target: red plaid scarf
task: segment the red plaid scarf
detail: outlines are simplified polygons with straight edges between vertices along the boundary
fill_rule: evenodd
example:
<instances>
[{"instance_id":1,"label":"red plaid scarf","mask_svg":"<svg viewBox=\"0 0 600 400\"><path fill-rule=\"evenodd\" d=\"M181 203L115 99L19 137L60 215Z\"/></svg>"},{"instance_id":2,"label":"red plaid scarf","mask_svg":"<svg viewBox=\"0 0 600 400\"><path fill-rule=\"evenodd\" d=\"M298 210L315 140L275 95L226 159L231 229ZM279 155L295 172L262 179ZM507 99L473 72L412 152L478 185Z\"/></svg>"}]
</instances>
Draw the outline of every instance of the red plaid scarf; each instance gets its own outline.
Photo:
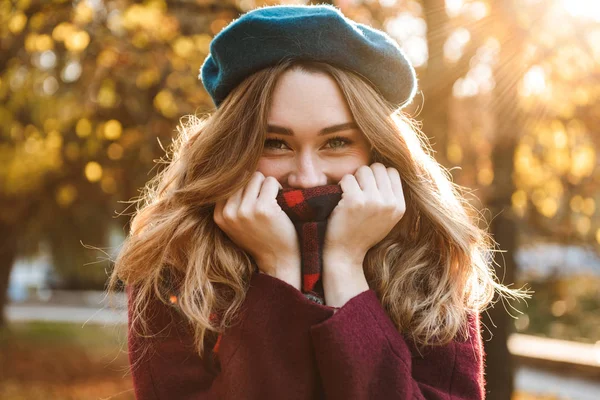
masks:
<instances>
[{"instance_id":1,"label":"red plaid scarf","mask_svg":"<svg viewBox=\"0 0 600 400\"><path fill-rule=\"evenodd\" d=\"M340 185L327 185L305 189L299 189L287 188L280 191L277 197L277 202L293 222L297 231L300 243L302 280L302 292L310 298L316 296L322 305L324 296L321 274L323 257L323 249L328 217L341 199L342 191Z\"/></svg>"}]
</instances>

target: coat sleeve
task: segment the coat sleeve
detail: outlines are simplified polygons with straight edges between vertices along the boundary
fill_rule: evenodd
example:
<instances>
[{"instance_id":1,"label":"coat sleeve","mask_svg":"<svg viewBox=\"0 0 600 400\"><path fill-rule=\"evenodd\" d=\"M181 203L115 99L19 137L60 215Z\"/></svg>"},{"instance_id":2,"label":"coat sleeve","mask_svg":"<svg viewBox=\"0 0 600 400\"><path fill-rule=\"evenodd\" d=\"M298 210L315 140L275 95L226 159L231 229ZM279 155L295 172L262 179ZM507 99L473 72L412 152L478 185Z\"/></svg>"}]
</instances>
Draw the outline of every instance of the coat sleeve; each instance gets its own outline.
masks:
<instances>
[{"instance_id":1,"label":"coat sleeve","mask_svg":"<svg viewBox=\"0 0 600 400\"><path fill-rule=\"evenodd\" d=\"M147 319L153 338L136 334L142 330L133 328L132 319L132 300L135 295L135 289L127 285L128 303L128 352L134 391L137 400L160 400L167 399L200 400L219 399L216 392L216 385L212 385L214 375L209 370L206 363L196 353L193 344L193 335L178 312L156 299L151 300L146 310L148 314Z\"/></svg>"},{"instance_id":2,"label":"coat sleeve","mask_svg":"<svg viewBox=\"0 0 600 400\"><path fill-rule=\"evenodd\" d=\"M459 399L463 400L484 399L483 355L478 315L470 315L469 320L469 339L463 342L456 339L448 345L431 347L420 354L413 345L400 334L380 303L374 291L368 290L354 297L330 318L310 328L314 351L328 400L347 399Z\"/></svg>"},{"instance_id":3,"label":"coat sleeve","mask_svg":"<svg viewBox=\"0 0 600 400\"><path fill-rule=\"evenodd\" d=\"M163 400L167 399L192 400L259 398L281 398L281 394L289 391L290 385L301 383L303 388L317 386L309 328L333 315L333 309L313 303L293 287L278 279L256 272L252 277L246 297L240 311L240 320L224 334L219 346L218 354L222 370L216 371L207 369L208 364L197 355L193 345L193 334L178 312L156 299L149 304L146 319L151 322L152 334L159 333L155 339L136 334L132 326L132 301L136 290L128 286L128 334L129 356L136 400Z\"/></svg>"}]
</instances>

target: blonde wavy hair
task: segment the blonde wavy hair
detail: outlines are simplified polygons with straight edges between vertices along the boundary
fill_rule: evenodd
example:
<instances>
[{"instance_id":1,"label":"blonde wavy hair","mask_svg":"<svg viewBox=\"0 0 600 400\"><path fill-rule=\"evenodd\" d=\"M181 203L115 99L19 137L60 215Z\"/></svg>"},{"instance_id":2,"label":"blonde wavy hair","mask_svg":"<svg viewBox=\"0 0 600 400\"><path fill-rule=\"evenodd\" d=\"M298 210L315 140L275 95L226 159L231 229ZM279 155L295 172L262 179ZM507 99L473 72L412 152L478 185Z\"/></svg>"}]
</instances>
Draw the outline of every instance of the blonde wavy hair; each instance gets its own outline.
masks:
<instances>
[{"instance_id":1,"label":"blonde wavy hair","mask_svg":"<svg viewBox=\"0 0 600 400\"><path fill-rule=\"evenodd\" d=\"M397 169L401 176L407 207L405 215L385 239L369 250L364 261L365 276L400 333L409 335L418 346L447 344L459 334L468 335L468 314L482 312L491 302L495 293L512 298L530 297L526 291L511 289L498 282L491 264L495 241L478 225L480 213L463 197L464 189L451 181L450 174L434 160L428 140L404 113L387 102L364 77L328 64L310 61L286 60L280 64L258 71L238 85L212 114L189 117L178 125L178 134L167 151L167 166L146 185L131 223L131 229L116 260L108 285L109 293L115 290L120 281L137 289L131 306L130 322L148 332L148 316L143 313L152 298L169 305L168 293L178 292L177 305L192 329L198 355L203 356L206 336L222 332L232 325L245 298L251 276L256 269L253 259L229 239L213 221L214 203L229 197L248 182L262 154L272 94L279 77L290 69L329 74L342 90L356 123L372 146L372 160Z\"/></svg>"}]
</instances>

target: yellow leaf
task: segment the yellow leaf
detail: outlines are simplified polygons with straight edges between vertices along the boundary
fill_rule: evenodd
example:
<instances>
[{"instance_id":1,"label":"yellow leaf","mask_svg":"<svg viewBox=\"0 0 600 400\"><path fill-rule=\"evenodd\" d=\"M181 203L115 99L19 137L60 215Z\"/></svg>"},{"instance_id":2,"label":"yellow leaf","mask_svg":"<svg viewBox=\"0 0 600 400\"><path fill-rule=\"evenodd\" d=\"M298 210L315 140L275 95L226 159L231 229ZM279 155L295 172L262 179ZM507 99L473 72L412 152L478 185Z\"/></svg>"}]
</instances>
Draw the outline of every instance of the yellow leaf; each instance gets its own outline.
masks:
<instances>
[{"instance_id":1,"label":"yellow leaf","mask_svg":"<svg viewBox=\"0 0 600 400\"><path fill-rule=\"evenodd\" d=\"M511 197L513 207L518 208L525 208L527 205L527 195L524 190L516 190Z\"/></svg>"},{"instance_id":2,"label":"yellow leaf","mask_svg":"<svg viewBox=\"0 0 600 400\"><path fill-rule=\"evenodd\" d=\"M13 15L8 24L9 29L13 34L17 34L21 32L25 26L27 21L27 17L22 13L18 12Z\"/></svg>"},{"instance_id":3,"label":"yellow leaf","mask_svg":"<svg viewBox=\"0 0 600 400\"><path fill-rule=\"evenodd\" d=\"M88 162L85 167L85 175L87 179L91 182L95 182L99 181L102 177L102 168L99 163L92 161L93 162Z\"/></svg>"},{"instance_id":4,"label":"yellow leaf","mask_svg":"<svg viewBox=\"0 0 600 400\"><path fill-rule=\"evenodd\" d=\"M596 163L596 154L593 147L587 145L574 149L573 154L571 167L570 171L573 176L578 177L586 177L591 175L595 167Z\"/></svg>"},{"instance_id":5,"label":"yellow leaf","mask_svg":"<svg viewBox=\"0 0 600 400\"><path fill-rule=\"evenodd\" d=\"M447 156L449 161L454 164L458 164L462 161L463 155L462 149L460 145L458 143L454 142L448 145L447 152Z\"/></svg>"},{"instance_id":6,"label":"yellow leaf","mask_svg":"<svg viewBox=\"0 0 600 400\"><path fill-rule=\"evenodd\" d=\"M90 41L90 37L88 33L84 31L78 31L69 36L65 38L65 45L68 50L75 52L80 52L84 50L88 45Z\"/></svg>"},{"instance_id":7,"label":"yellow leaf","mask_svg":"<svg viewBox=\"0 0 600 400\"><path fill-rule=\"evenodd\" d=\"M122 127L121 123L117 120L112 119L106 122L104 126L104 137L109 140L114 140L118 139L121 135L122 131Z\"/></svg>"},{"instance_id":8,"label":"yellow leaf","mask_svg":"<svg viewBox=\"0 0 600 400\"><path fill-rule=\"evenodd\" d=\"M209 47L211 40L212 42L212 38L210 35L206 34L202 34L200 35L196 35L195 34L194 39L196 46L201 53L204 54L208 54L209 52Z\"/></svg>"},{"instance_id":9,"label":"yellow leaf","mask_svg":"<svg viewBox=\"0 0 600 400\"><path fill-rule=\"evenodd\" d=\"M82 1L76 6L75 10L74 21L80 25L84 25L90 23L93 19L94 12L92 8L88 6L87 2Z\"/></svg>"},{"instance_id":10,"label":"yellow leaf","mask_svg":"<svg viewBox=\"0 0 600 400\"><path fill-rule=\"evenodd\" d=\"M184 58L190 58L195 50L195 43L191 38L187 37L178 37L172 45L173 50L178 56Z\"/></svg>"},{"instance_id":11,"label":"yellow leaf","mask_svg":"<svg viewBox=\"0 0 600 400\"><path fill-rule=\"evenodd\" d=\"M52 32L52 36L55 41L63 41L70 36L75 33L76 29L74 25L70 23L66 22L62 22L55 27Z\"/></svg>"},{"instance_id":12,"label":"yellow leaf","mask_svg":"<svg viewBox=\"0 0 600 400\"><path fill-rule=\"evenodd\" d=\"M596 207L594 198L590 197L584 200L582 209L583 213L589 216L591 216L594 214Z\"/></svg>"},{"instance_id":13,"label":"yellow leaf","mask_svg":"<svg viewBox=\"0 0 600 400\"><path fill-rule=\"evenodd\" d=\"M576 195L571 198L570 203L570 207L573 212L580 212L583 206L583 199L580 195Z\"/></svg>"},{"instance_id":14,"label":"yellow leaf","mask_svg":"<svg viewBox=\"0 0 600 400\"><path fill-rule=\"evenodd\" d=\"M477 174L477 179L478 183L484 186L488 186L492 183L494 178L494 174L492 170L488 167L484 167L479 170Z\"/></svg>"},{"instance_id":15,"label":"yellow leaf","mask_svg":"<svg viewBox=\"0 0 600 400\"><path fill-rule=\"evenodd\" d=\"M83 118L78 121L78 122L76 126L76 132L77 136L83 138L89 136L91 133L92 127L91 123L88 119L84 118Z\"/></svg>"},{"instance_id":16,"label":"yellow leaf","mask_svg":"<svg viewBox=\"0 0 600 400\"><path fill-rule=\"evenodd\" d=\"M116 63L118 59L118 54L112 49L105 49L98 55L97 59L97 63L102 66L109 68L116 64Z\"/></svg>"},{"instance_id":17,"label":"yellow leaf","mask_svg":"<svg viewBox=\"0 0 600 400\"><path fill-rule=\"evenodd\" d=\"M576 220L575 227L576 225L576 230L582 235L587 235L587 234L590 230L591 226L591 222L589 218L585 216L579 216Z\"/></svg>"},{"instance_id":18,"label":"yellow leaf","mask_svg":"<svg viewBox=\"0 0 600 400\"><path fill-rule=\"evenodd\" d=\"M558 204L555 198L547 197L543 199L539 207L538 208L541 213L545 216L549 218L553 217L556 213L558 209Z\"/></svg>"}]
</instances>

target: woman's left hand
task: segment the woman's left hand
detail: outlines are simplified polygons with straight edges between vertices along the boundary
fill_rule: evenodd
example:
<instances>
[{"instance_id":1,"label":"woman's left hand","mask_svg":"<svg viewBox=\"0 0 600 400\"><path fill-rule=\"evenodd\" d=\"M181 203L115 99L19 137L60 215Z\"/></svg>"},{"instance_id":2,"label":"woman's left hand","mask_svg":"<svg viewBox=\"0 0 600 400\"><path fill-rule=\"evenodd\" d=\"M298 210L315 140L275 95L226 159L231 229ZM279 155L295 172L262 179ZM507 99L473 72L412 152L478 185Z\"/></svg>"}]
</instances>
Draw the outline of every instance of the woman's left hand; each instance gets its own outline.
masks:
<instances>
[{"instance_id":1,"label":"woman's left hand","mask_svg":"<svg viewBox=\"0 0 600 400\"><path fill-rule=\"evenodd\" d=\"M360 280L364 280L364 273L362 267L363 260L368 250L386 237L403 216L406 210L406 205L399 173L395 168L386 168L382 163L375 163L370 166L362 166L352 175L345 175L340 182L343 193L342 198L329 217L325 238L323 258L323 275L324 283L331 288L334 280L348 287ZM340 290L339 284L336 290Z\"/></svg>"}]
</instances>

